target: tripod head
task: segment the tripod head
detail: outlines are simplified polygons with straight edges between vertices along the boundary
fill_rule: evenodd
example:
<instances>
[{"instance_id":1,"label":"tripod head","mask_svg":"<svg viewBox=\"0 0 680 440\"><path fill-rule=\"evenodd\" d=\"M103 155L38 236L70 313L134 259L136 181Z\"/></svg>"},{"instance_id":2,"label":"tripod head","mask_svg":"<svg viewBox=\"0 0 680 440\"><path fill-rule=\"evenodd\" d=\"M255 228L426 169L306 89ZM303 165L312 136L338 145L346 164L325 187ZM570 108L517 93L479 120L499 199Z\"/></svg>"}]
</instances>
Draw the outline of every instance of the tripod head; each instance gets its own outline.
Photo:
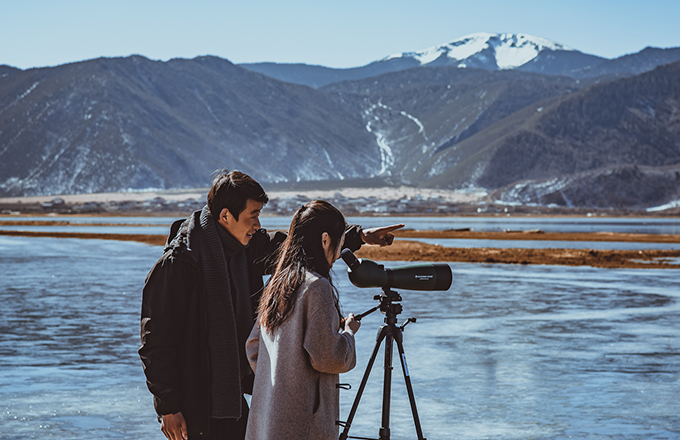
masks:
<instances>
[{"instance_id":1,"label":"tripod head","mask_svg":"<svg viewBox=\"0 0 680 440\"><path fill-rule=\"evenodd\" d=\"M398 302L403 300L402 299L398 292L394 291L387 287L385 287L380 295L375 295L374 299L380 301L379 307L380 311L385 315L385 323L389 325L392 324L396 324L397 316L403 311L403 307L401 303Z\"/></svg>"},{"instance_id":2,"label":"tripod head","mask_svg":"<svg viewBox=\"0 0 680 440\"><path fill-rule=\"evenodd\" d=\"M387 317L393 318L389 323L396 323L396 316L402 312L403 308L401 304L397 303L398 301L402 301L402 297L396 292L387 287L383 287L383 292L379 295L375 295L374 300L380 301L379 305L374 307L363 313L355 316L355 320L360 321L364 317L374 312L379 309L383 313L386 315L386 322L388 322Z\"/></svg>"}]
</instances>

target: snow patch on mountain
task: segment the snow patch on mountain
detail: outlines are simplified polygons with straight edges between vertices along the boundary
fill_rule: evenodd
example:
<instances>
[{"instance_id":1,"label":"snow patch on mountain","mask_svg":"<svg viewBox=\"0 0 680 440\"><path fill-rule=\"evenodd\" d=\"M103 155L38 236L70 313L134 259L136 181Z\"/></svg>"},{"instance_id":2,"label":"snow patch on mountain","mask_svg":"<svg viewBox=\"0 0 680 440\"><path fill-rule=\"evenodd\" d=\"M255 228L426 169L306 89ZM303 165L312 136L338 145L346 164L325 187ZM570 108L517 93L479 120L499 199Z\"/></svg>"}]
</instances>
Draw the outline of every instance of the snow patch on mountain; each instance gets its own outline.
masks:
<instances>
[{"instance_id":1,"label":"snow patch on mountain","mask_svg":"<svg viewBox=\"0 0 680 440\"><path fill-rule=\"evenodd\" d=\"M0 114L4 113L5 111L16 104L27 96L39 85L39 81L38 81L36 82L35 82L26 90L16 98L7 106L0 111Z\"/></svg>"},{"instance_id":2,"label":"snow patch on mountain","mask_svg":"<svg viewBox=\"0 0 680 440\"><path fill-rule=\"evenodd\" d=\"M649 208L648 207L647 212L659 212L663 211L680 207L680 200L676 200L669 203L654 207Z\"/></svg>"},{"instance_id":3,"label":"snow patch on mountain","mask_svg":"<svg viewBox=\"0 0 680 440\"><path fill-rule=\"evenodd\" d=\"M509 202L528 203L546 196L552 193L560 193L564 199L567 206L571 206L572 204L565 194L564 190L570 184L574 183L574 176L562 176L550 179L542 180L525 180L517 183L503 192L498 201L509 203Z\"/></svg>"},{"instance_id":4,"label":"snow patch on mountain","mask_svg":"<svg viewBox=\"0 0 680 440\"><path fill-rule=\"evenodd\" d=\"M381 109L389 111L389 107L380 101L376 104L373 104L368 108L364 110L363 115L364 119L367 120L365 128L368 132L373 134L376 138L376 142L379 148L380 154L380 169L377 173L377 175L391 175L390 169L394 166L395 162L394 154L390 145L387 139L386 134L374 125L380 124L380 118L375 114L377 109ZM375 176L376 174L371 175Z\"/></svg>"},{"instance_id":5,"label":"snow patch on mountain","mask_svg":"<svg viewBox=\"0 0 680 440\"><path fill-rule=\"evenodd\" d=\"M427 136L425 132L424 126L420 120L414 116L404 111L400 111L401 115L406 117L415 123L419 128L419 129L418 133L423 135L423 136L426 141L428 140Z\"/></svg>"}]
</instances>

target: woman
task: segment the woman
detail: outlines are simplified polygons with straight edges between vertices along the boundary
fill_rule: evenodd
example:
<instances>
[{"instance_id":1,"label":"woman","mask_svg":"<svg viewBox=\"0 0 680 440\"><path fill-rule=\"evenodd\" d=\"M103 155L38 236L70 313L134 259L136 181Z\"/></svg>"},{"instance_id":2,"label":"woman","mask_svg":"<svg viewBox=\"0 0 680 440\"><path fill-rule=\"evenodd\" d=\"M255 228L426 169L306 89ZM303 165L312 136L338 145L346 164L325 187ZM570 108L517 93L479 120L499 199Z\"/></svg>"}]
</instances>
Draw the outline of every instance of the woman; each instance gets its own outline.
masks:
<instances>
[{"instance_id":1,"label":"woman","mask_svg":"<svg viewBox=\"0 0 680 440\"><path fill-rule=\"evenodd\" d=\"M324 201L312 201L297 211L291 224L287 238L281 246L275 271L261 298L257 322L246 344L248 360L256 374L246 437L253 440L298 439L338 439L337 421L339 416L338 374L352 370L356 362L354 333L361 327L352 314L342 320L337 291L332 283L330 272L332 265L339 257L344 242L345 224L344 217L335 207Z\"/></svg>"}]
</instances>

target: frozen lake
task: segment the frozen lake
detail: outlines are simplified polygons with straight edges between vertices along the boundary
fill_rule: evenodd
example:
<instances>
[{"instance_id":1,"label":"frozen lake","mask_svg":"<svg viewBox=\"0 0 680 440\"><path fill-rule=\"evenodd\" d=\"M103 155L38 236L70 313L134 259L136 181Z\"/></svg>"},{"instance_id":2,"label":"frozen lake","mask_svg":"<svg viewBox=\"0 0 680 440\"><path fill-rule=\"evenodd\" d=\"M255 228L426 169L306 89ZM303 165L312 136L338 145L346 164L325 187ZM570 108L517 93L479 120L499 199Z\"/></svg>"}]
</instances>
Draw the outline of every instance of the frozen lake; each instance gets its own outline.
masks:
<instances>
[{"instance_id":1,"label":"frozen lake","mask_svg":"<svg viewBox=\"0 0 680 440\"><path fill-rule=\"evenodd\" d=\"M405 348L424 434L429 439L680 439L680 270L620 270L577 267L468 264L454 263L454 284L448 292L401 291L404 309L400 322L413 315L419 320L405 329ZM162 439L136 351L139 345L139 316L142 282L161 251L160 247L131 242L21 237L0 237L0 402L1 439ZM382 355L379 355L350 435L377 438L382 400ZM383 319L377 312L365 318L357 336L358 366L340 379L353 384L353 391L341 391L341 419L345 419ZM395 356L392 390L392 439L415 437L398 361ZM338 261L335 272L345 312L359 313L373 307L378 289L357 289L346 279L344 263Z\"/></svg>"}]
</instances>

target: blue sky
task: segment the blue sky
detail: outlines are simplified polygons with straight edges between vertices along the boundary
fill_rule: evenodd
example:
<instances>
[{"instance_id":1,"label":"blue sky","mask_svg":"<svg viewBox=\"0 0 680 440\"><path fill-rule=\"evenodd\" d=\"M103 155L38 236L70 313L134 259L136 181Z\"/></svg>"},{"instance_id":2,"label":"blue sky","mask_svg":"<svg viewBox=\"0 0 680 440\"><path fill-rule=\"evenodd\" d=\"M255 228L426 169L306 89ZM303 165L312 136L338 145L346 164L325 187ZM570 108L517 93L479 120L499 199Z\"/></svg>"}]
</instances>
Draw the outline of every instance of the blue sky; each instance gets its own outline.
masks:
<instances>
[{"instance_id":1,"label":"blue sky","mask_svg":"<svg viewBox=\"0 0 680 440\"><path fill-rule=\"evenodd\" d=\"M680 47L680 0L570 0L559 1L511 0L457 1L435 0L351 0L335 1L313 0L265 1L198 0L190 1L124 0L109 1L87 0L0 0L0 63L22 68L50 66L104 56L110 57L140 54L152 59L191 58L201 55L216 55L237 63L268 61L281 62L301 62L332 67L356 67L402 51L414 51L448 42L474 32L525 33L547 38L585 52L609 58L635 52L647 47Z\"/></svg>"}]
</instances>

